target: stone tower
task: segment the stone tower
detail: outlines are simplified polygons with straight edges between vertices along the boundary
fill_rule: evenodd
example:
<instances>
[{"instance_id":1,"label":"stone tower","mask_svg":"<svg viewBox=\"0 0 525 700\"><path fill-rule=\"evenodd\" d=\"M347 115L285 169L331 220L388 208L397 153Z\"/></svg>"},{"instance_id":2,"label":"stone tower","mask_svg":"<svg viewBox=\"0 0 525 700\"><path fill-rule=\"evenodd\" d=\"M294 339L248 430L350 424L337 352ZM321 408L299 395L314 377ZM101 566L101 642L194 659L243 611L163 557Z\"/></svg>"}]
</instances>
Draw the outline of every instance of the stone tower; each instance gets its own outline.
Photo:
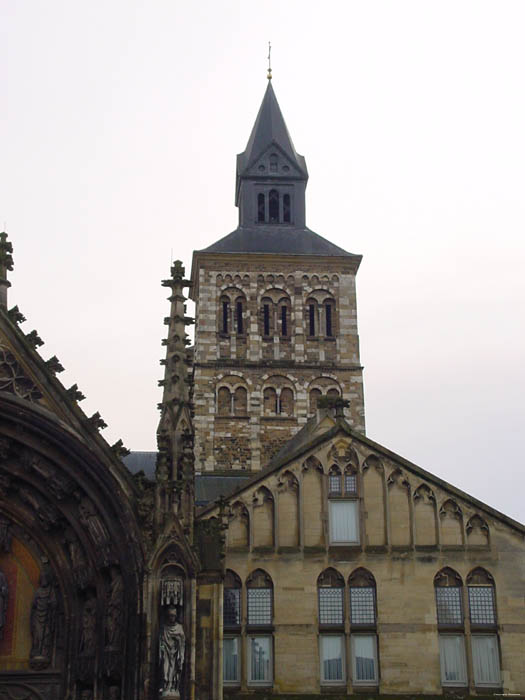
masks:
<instances>
[{"instance_id":1,"label":"stone tower","mask_svg":"<svg viewBox=\"0 0 525 700\"><path fill-rule=\"evenodd\" d=\"M281 112L270 80L244 153L237 156L236 205L239 209L239 228L193 256L191 297L196 301L196 323L194 367L195 441L195 470L201 472L236 470L258 471L266 467L273 458L315 412L320 396L341 397L349 402L346 418L355 429L365 432L363 392L356 314L355 277L362 257L347 252L305 227L305 196L308 174L304 157L296 152Z\"/></svg>"}]
</instances>

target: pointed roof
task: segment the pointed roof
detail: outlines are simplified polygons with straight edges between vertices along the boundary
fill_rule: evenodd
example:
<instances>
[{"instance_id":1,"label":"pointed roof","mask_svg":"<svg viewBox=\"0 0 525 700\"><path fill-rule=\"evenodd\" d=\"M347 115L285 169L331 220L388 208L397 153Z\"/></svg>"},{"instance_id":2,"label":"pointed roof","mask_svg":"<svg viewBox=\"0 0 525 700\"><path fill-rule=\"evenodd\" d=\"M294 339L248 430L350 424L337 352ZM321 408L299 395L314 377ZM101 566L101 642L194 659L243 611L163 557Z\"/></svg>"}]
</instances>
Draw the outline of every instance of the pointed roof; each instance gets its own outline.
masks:
<instances>
[{"instance_id":1,"label":"pointed roof","mask_svg":"<svg viewBox=\"0 0 525 700\"><path fill-rule=\"evenodd\" d=\"M245 151L237 156L237 177L239 178L243 173L263 152L269 146L273 143L277 144L293 163L307 178L308 176L305 159L296 152L278 103L270 79L254 125L246 147Z\"/></svg>"}]
</instances>

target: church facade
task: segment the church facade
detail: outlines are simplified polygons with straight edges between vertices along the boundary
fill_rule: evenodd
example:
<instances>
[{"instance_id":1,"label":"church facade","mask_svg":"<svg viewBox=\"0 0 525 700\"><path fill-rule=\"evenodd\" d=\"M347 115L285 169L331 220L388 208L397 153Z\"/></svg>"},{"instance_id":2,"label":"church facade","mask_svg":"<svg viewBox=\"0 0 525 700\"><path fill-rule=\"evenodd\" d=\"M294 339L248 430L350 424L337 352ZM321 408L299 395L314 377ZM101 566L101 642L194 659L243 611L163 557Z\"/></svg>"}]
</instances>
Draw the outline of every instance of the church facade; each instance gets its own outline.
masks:
<instances>
[{"instance_id":1,"label":"church facade","mask_svg":"<svg viewBox=\"0 0 525 700\"><path fill-rule=\"evenodd\" d=\"M305 159L295 151L270 80L246 148L237 158L236 203L239 209L239 228L194 256L189 277L178 260L163 284L170 294L157 452L127 452L120 441L110 447L99 433L105 424L99 414L87 417L79 405L83 397L76 384L66 390L56 375L63 369L56 357L44 361L37 349L42 343L36 331L22 331L23 314L6 304L13 250L4 233L0 235L0 698L23 700L151 700L158 698L210 700L258 695L287 697L416 696L525 694L525 527L366 437L355 284L361 257L337 247L306 227L305 194L308 177ZM186 315L187 296L196 301L195 319ZM195 344L191 348L186 331L195 322Z\"/></svg>"}]
</instances>

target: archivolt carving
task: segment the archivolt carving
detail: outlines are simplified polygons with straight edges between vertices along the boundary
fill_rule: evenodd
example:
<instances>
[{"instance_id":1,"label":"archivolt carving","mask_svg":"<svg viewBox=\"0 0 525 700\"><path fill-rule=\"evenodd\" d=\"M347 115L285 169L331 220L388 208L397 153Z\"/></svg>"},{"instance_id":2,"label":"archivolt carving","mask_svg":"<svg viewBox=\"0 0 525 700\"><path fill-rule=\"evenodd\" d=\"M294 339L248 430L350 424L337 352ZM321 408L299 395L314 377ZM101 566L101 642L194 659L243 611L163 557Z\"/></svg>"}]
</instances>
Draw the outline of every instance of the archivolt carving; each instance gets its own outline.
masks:
<instances>
[{"instance_id":1,"label":"archivolt carving","mask_svg":"<svg viewBox=\"0 0 525 700\"><path fill-rule=\"evenodd\" d=\"M6 346L0 344L0 391L6 391L12 393L20 398L35 402L42 398L42 394L31 379L29 379L14 356Z\"/></svg>"},{"instance_id":2,"label":"archivolt carving","mask_svg":"<svg viewBox=\"0 0 525 700\"><path fill-rule=\"evenodd\" d=\"M7 579L5 575L0 568L0 640L4 639L3 638L3 631L6 623L6 619L9 597L9 588Z\"/></svg>"},{"instance_id":3,"label":"archivolt carving","mask_svg":"<svg viewBox=\"0 0 525 700\"><path fill-rule=\"evenodd\" d=\"M93 503L88 498L83 498L79 506L80 522L85 526L87 530L95 548L95 554L98 565L104 567L114 562L114 558L112 554L109 535L106 528Z\"/></svg>"},{"instance_id":4,"label":"archivolt carving","mask_svg":"<svg viewBox=\"0 0 525 700\"><path fill-rule=\"evenodd\" d=\"M56 508L33 489L26 487L22 487L19 491L20 498L33 509L42 527L47 531L53 527L57 526L60 518L59 514Z\"/></svg>"},{"instance_id":5,"label":"archivolt carving","mask_svg":"<svg viewBox=\"0 0 525 700\"><path fill-rule=\"evenodd\" d=\"M0 552L5 552L7 553L11 551L12 532L11 531L11 522L7 519L1 516L0 517Z\"/></svg>"}]
</instances>

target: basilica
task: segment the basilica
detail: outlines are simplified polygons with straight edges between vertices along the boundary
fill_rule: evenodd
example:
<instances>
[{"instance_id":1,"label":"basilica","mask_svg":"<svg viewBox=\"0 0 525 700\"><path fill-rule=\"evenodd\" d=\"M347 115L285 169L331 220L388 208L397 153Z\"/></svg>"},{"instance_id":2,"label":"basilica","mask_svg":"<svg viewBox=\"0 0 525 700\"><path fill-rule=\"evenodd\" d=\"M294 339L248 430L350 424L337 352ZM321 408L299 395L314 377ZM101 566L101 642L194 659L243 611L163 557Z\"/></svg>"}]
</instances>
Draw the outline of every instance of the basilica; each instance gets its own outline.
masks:
<instances>
[{"instance_id":1,"label":"basilica","mask_svg":"<svg viewBox=\"0 0 525 700\"><path fill-rule=\"evenodd\" d=\"M25 332L22 312L7 302L14 251L5 233L0 234L0 700L212 700L280 697L284 699L388 696L392 698L525 696L525 527L367 437L357 318L356 279L362 256L339 248L306 226L305 196L308 174L305 158L296 151L278 104L270 78L244 152L237 156L235 198L240 216L237 229L192 256L191 269L176 260L163 284L169 303L156 452L128 452L120 441L110 446L100 432L105 425L99 414L85 415L78 385L66 387L60 381L61 364L56 357L43 360L37 331ZM195 318L187 316L186 299L195 301ZM195 324L194 345L186 333Z\"/></svg>"}]
</instances>

